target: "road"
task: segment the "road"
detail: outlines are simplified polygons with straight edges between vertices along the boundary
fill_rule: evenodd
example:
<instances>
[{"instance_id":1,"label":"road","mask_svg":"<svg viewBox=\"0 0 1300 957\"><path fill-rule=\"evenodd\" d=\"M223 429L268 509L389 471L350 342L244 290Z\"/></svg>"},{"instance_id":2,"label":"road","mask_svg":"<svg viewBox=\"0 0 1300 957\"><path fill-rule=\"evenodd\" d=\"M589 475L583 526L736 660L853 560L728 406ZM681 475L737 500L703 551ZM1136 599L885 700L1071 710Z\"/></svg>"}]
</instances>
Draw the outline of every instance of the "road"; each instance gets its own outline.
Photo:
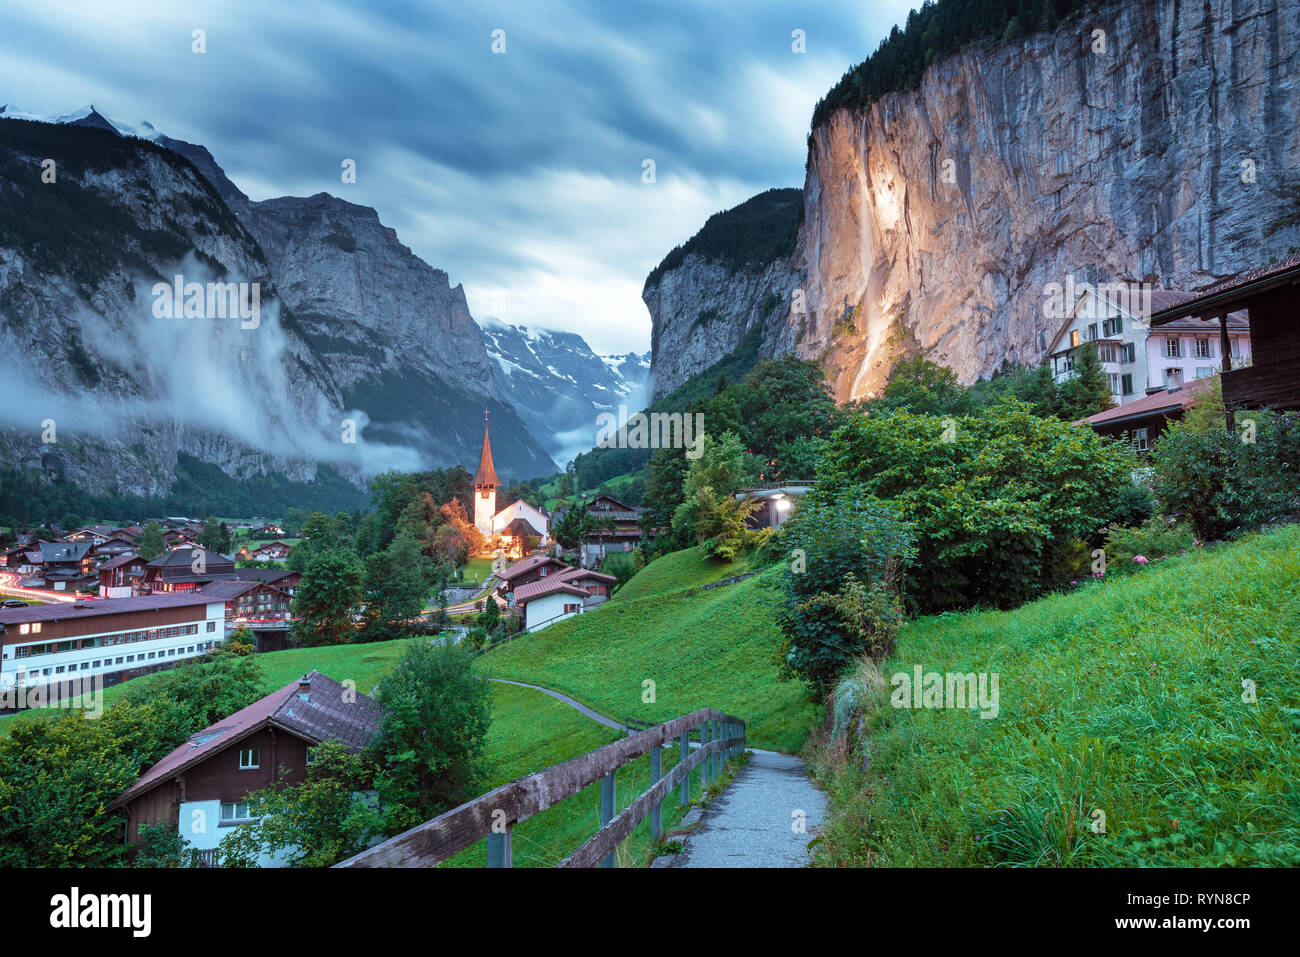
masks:
<instances>
[{"instance_id":1,"label":"road","mask_svg":"<svg viewBox=\"0 0 1300 957\"><path fill-rule=\"evenodd\" d=\"M16 573L8 572L0 572L0 594L9 596L29 599L44 602L56 602L71 603L77 600L75 596L68 593L42 589L22 588L18 587L18 582L22 579Z\"/></svg>"}]
</instances>

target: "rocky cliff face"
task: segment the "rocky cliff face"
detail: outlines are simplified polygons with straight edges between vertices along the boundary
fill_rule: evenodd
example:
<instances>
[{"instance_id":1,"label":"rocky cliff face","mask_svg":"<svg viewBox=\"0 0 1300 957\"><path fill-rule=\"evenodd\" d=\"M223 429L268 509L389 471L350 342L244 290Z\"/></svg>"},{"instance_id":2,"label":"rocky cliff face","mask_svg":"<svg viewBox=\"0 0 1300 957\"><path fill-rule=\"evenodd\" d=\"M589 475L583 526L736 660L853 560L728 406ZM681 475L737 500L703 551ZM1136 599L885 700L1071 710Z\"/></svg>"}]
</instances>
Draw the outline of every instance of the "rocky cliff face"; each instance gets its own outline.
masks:
<instances>
[{"instance_id":1,"label":"rocky cliff face","mask_svg":"<svg viewBox=\"0 0 1300 957\"><path fill-rule=\"evenodd\" d=\"M790 309L790 291L802 285L802 274L787 256L769 263L756 271L737 269L690 252L676 268L666 271L656 284L648 284L642 295L652 316L652 398L660 398L736 349L751 330L759 330L764 346L760 351L769 356L779 352Z\"/></svg>"},{"instance_id":2,"label":"rocky cliff face","mask_svg":"<svg viewBox=\"0 0 1300 957\"><path fill-rule=\"evenodd\" d=\"M318 353L340 391L345 407L362 410L368 418L365 435L381 442L424 450L430 465L474 464L482 438L482 410L493 411L494 453L503 475L532 477L550 474L556 467L504 398L461 285L451 286L447 274L426 264L400 242L394 230L381 224L376 211L321 193L308 198L287 197L233 206L263 248L281 296L293 311L298 334Z\"/></svg>"},{"instance_id":3,"label":"rocky cliff face","mask_svg":"<svg viewBox=\"0 0 1300 957\"><path fill-rule=\"evenodd\" d=\"M364 474L382 469L474 463L478 454L484 407L491 411L501 474L527 478L551 473L555 465L502 396L462 289L412 254L371 210L325 195L250 203L203 147L169 139L150 127L122 128L89 109L51 123L0 119L0 371L12 390L0 408L0 455L7 466L32 467L98 492L156 496L169 490L182 451L239 478L268 474L309 482L323 463L362 485ZM153 286L178 274L187 282L246 282L260 289L260 317L256 328L244 328L239 319L157 318ZM42 161L57 161L56 181L41 183ZM41 439L46 418L56 422L56 443Z\"/></svg>"},{"instance_id":4,"label":"rocky cliff face","mask_svg":"<svg viewBox=\"0 0 1300 957\"><path fill-rule=\"evenodd\" d=\"M324 428L339 418L341 395L316 355L291 331L258 244L190 163L162 148L84 123L78 128L0 119L0 346L0 379L6 383L6 399L0 406L0 458L7 467L36 468L96 491L150 496L167 492L180 452L212 462L237 479L272 472L300 482L313 479L322 460L359 479L355 455L322 455ZM187 281L259 284L260 312L257 328L243 328L240 318L159 318L153 286L181 272ZM53 182L42 182L42 163L55 160Z\"/></svg>"},{"instance_id":5,"label":"rocky cliff face","mask_svg":"<svg viewBox=\"0 0 1300 957\"><path fill-rule=\"evenodd\" d=\"M885 95L867 112L840 110L811 134L803 222L789 271L803 282L806 311L791 310L763 347L823 360L840 402L879 391L894 360L906 350L921 350L968 381L987 375L1004 360L1040 361L1061 322L1044 314L1045 287L1074 275L1076 282L1142 282L1165 288L1192 289L1273 258L1300 244L1300 226L1294 221L1300 187L1300 141L1293 118L1300 112L1300 4L1261 0L1214 0L1200 5L1168 0L1116 4L1069 22L1055 32L956 55L927 69L919 89ZM659 315L654 308L656 355L707 352L698 331L664 344L669 328L681 329L686 314ZM689 310L705 290L676 296ZM1106 52L1094 52L1096 29L1105 30ZM722 289L728 279L702 275L700 281Z\"/></svg>"}]
</instances>

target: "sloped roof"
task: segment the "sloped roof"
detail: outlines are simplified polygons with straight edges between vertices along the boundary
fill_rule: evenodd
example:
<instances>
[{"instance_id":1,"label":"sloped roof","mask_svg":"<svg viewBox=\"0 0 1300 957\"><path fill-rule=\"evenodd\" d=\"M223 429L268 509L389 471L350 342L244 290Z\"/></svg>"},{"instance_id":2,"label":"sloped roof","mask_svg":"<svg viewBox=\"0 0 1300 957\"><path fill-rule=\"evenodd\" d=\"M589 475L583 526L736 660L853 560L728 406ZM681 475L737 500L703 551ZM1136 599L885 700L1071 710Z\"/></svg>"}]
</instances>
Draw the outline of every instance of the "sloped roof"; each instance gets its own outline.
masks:
<instances>
[{"instance_id":1,"label":"sloped roof","mask_svg":"<svg viewBox=\"0 0 1300 957\"><path fill-rule=\"evenodd\" d=\"M192 566L195 551L202 551L205 566L234 565L233 557L228 557L200 546L187 547L183 546L166 552L148 563L150 568L165 568L188 567Z\"/></svg>"},{"instance_id":2,"label":"sloped roof","mask_svg":"<svg viewBox=\"0 0 1300 957\"><path fill-rule=\"evenodd\" d=\"M617 581L617 577L605 573L578 567L574 567L558 573L554 577L566 582L581 579L594 579L612 583Z\"/></svg>"},{"instance_id":3,"label":"sloped roof","mask_svg":"<svg viewBox=\"0 0 1300 957\"><path fill-rule=\"evenodd\" d=\"M476 487L483 486L497 487L501 484L494 469L492 459L488 429L486 421L479 465L473 482Z\"/></svg>"},{"instance_id":4,"label":"sloped roof","mask_svg":"<svg viewBox=\"0 0 1300 957\"><path fill-rule=\"evenodd\" d=\"M1163 390L1083 419L1074 424L1101 425L1133 417L1145 417L1160 413L1184 410L1197 402L1200 393L1210 386L1212 378L1194 380L1174 390Z\"/></svg>"},{"instance_id":5,"label":"sloped roof","mask_svg":"<svg viewBox=\"0 0 1300 957\"><path fill-rule=\"evenodd\" d=\"M53 542L41 541L38 545L40 551L41 559L44 563L59 562L70 562L79 561L84 558L92 546L90 542L85 541L75 542Z\"/></svg>"},{"instance_id":6,"label":"sloped roof","mask_svg":"<svg viewBox=\"0 0 1300 957\"><path fill-rule=\"evenodd\" d=\"M564 568L568 568L567 564L549 556L531 556L512 564L495 573L497 578L507 583L520 575L546 564L558 565Z\"/></svg>"},{"instance_id":7,"label":"sloped roof","mask_svg":"<svg viewBox=\"0 0 1300 957\"><path fill-rule=\"evenodd\" d=\"M1194 316L1248 301L1254 295L1300 280L1300 252L1291 254L1277 262L1263 265L1231 276L1200 291L1187 300L1153 311L1151 326L1162 326L1186 316Z\"/></svg>"},{"instance_id":8,"label":"sloped roof","mask_svg":"<svg viewBox=\"0 0 1300 957\"><path fill-rule=\"evenodd\" d=\"M302 679L297 679L228 717L198 732L154 765L115 801L111 807L117 807L175 776L267 724L274 724L317 743L334 737L354 751L368 745L379 729L380 705L367 695L352 691L333 679L314 670ZM300 680L310 682L309 701L297 697Z\"/></svg>"},{"instance_id":9,"label":"sloped roof","mask_svg":"<svg viewBox=\"0 0 1300 957\"><path fill-rule=\"evenodd\" d=\"M541 579L519 587L514 592L515 602L520 604L556 593L564 592L579 597L590 597L591 593L584 589L567 581L560 574Z\"/></svg>"},{"instance_id":10,"label":"sloped roof","mask_svg":"<svg viewBox=\"0 0 1300 957\"><path fill-rule=\"evenodd\" d=\"M126 552L109 560L98 566L98 571L112 570L127 564L138 561L143 562L143 559L138 554L131 552Z\"/></svg>"},{"instance_id":11,"label":"sloped roof","mask_svg":"<svg viewBox=\"0 0 1300 957\"><path fill-rule=\"evenodd\" d=\"M215 599L191 592L176 594L163 594L111 599L104 599L75 603L61 602L48 605L30 606L24 609L0 609L0 624L40 621L56 621L101 615L150 611L209 603Z\"/></svg>"}]
</instances>

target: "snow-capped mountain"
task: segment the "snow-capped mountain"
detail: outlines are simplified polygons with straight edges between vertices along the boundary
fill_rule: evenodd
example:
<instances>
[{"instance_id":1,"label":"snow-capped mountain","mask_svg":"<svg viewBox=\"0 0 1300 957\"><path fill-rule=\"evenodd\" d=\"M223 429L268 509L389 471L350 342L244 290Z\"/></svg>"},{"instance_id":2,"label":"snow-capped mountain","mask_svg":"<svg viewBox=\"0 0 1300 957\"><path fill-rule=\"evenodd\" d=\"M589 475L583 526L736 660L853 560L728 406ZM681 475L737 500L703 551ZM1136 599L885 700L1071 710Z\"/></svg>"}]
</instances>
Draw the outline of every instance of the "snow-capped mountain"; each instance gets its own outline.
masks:
<instances>
[{"instance_id":1,"label":"snow-capped mountain","mask_svg":"<svg viewBox=\"0 0 1300 957\"><path fill-rule=\"evenodd\" d=\"M508 324L490 317L479 324L500 391L555 460L565 462L594 445L598 431L596 417L600 412L616 412L621 403L636 411L644 404L644 387L649 368L649 354L597 355L579 334Z\"/></svg>"}]
</instances>

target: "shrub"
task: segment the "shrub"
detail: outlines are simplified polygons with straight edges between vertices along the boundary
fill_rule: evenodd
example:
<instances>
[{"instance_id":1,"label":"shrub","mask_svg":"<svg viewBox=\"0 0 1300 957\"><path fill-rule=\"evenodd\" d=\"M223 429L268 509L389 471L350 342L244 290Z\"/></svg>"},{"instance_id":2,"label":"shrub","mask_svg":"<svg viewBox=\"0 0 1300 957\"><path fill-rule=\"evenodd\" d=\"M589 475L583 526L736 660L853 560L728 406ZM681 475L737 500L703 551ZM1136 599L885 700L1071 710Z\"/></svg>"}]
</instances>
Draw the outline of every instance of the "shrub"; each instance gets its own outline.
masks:
<instances>
[{"instance_id":1,"label":"shrub","mask_svg":"<svg viewBox=\"0 0 1300 957\"><path fill-rule=\"evenodd\" d=\"M1300 415L1255 412L1237 419L1244 429L1240 434L1217 428L1201 431L1183 423L1175 423L1162 437L1152 454L1155 469L1154 492L1166 514L1187 516L1201 540L1217 540L1259 528L1269 522L1300 510ZM1246 419L1256 423L1252 441L1247 441Z\"/></svg>"},{"instance_id":2,"label":"shrub","mask_svg":"<svg viewBox=\"0 0 1300 957\"><path fill-rule=\"evenodd\" d=\"M914 556L911 527L901 519L894 505L873 498L854 486L823 498L809 496L795 511L778 536L792 560L780 579L776 618L786 638L777 654L783 675L806 681L815 695L828 691L849 661L864 654L877 659L890 654L901 616L896 587L900 568Z\"/></svg>"},{"instance_id":3,"label":"shrub","mask_svg":"<svg viewBox=\"0 0 1300 957\"><path fill-rule=\"evenodd\" d=\"M949 419L897 410L881 415L855 416L833 435L814 495L831 494L846 486L861 485L865 494L896 500L902 517L916 525L917 559L908 566L908 606L927 613L982 604L1004 607L1020 604L1054 585L1053 569L1060 544L1074 538L1089 540L1119 512L1131 481L1132 453L1123 445L1057 419L1036 416L1025 402L1009 399L975 414Z\"/></svg>"},{"instance_id":4,"label":"shrub","mask_svg":"<svg viewBox=\"0 0 1300 957\"><path fill-rule=\"evenodd\" d=\"M1138 527L1118 527L1111 530L1106 541L1107 574L1126 574L1137 570L1145 563L1134 561L1140 556L1151 562L1192 549L1196 543L1195 533L1188 522L1161 516L1150 519Z\"/></svg>"}]
</instances>

